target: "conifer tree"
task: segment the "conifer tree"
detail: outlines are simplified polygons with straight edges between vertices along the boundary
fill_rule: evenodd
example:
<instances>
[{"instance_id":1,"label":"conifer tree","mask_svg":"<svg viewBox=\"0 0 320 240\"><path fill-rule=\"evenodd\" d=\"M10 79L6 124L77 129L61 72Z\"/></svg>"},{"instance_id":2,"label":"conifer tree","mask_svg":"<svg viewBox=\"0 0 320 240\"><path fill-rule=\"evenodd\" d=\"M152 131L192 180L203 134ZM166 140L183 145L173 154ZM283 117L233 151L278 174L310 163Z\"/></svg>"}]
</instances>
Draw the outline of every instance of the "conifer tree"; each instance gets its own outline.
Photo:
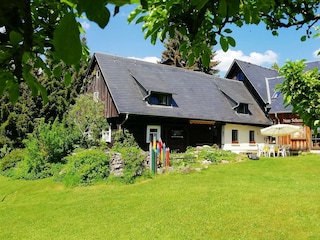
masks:
<instances>
[{"instance_id":1,"label":"conifer tree","mask_svg":"<svg viewBox=\"0 0 320 240\"><path fill-rule=\"evenodd\" d=\"M175 33L175 37L173 38L168 37L167 42L163 42L166 49L162 53L162 57L161 62L162 64L171 65L178 67L179 67L196 71L200 71L208 74L213 75L217 74L220 71L214 68L220 63L219 61L215 61L213 60L216 55L216 51L212 52L212 48L211 46L211 51L212 53L210 57L210 63L209 67L205 67L202 61L202 57L195 58L194 63L191 67L188 63L188 60L189 56L187 56L183 57L182 53L180 51L180 47L183 42L183 44L187 44L189 43L187 39L180 33L176 31Z\"/></svg>"}]
</instances>

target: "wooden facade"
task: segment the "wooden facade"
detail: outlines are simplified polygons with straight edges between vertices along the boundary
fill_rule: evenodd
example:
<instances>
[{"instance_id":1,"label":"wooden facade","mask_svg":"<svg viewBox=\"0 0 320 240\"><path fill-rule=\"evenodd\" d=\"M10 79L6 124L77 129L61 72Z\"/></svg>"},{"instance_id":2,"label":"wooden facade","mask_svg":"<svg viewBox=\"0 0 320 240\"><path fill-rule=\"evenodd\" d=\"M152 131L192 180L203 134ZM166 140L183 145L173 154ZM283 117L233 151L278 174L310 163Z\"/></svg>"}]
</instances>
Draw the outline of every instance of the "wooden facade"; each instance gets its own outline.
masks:
<instances>
[{"instance_id":1,"label":"wooden facade","mask_svg":"<svg viewBox=\"0 0 320 240\"><path fill-rule=\"evenodd\" d=\"M116 107L114 102L103 78L101 75L100 70L97 64L95 64L94 69L92 73L89 77L89 82L88 87L86 92L94 93L98 93L98 97L105 105L105 117L108 118L119 117Z\"/></svg>"},{"instance_id":2,"label":"wooden facade","mask_svg":"<svg viewBox=\"0 0 320 240\"><path fill-rule=\"evenodd\" d=\"M279 113L277 114L270 114L270 116L275 124L279 123L284 124L290 124L295 125L300 127L300 131L296 133L285 136L283 136L279 137L280 145L291 145L291 150L298 151L309 151L312 149L320 149L320 147L314 146L313 147L312 140L312 132L308 126L304 126L302 120L296 115L292 113Z\"/></svg>"}]
</instances>

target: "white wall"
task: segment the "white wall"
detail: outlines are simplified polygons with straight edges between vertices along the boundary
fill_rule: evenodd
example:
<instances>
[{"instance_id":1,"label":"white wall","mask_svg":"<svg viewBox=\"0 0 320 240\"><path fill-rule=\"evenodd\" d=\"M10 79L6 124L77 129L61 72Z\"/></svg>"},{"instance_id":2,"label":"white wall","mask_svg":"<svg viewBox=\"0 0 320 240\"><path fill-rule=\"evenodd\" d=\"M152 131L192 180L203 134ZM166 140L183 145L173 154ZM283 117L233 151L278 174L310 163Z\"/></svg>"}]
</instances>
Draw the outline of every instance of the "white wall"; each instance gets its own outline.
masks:
<instances>
[{"instance_id":1,"label":"white wall","mask_svg":"<svg viewBox=\"0 0 320 240\"><path fill-rule=\"evenodd\" d=\"M262 143L264 143L264 140L265 136L261 135L260 130L262 127L253 126L236 124L227 124L222 127L222 131L221 148L224 150L230 150L237 153L246 152L253 152L257 151L257 144ZM232 130L238 130L238 143L236 144L232 144ZM255 143L249 143L249 133L250 129L254 131Z\"/></svg>"}]
</instances>

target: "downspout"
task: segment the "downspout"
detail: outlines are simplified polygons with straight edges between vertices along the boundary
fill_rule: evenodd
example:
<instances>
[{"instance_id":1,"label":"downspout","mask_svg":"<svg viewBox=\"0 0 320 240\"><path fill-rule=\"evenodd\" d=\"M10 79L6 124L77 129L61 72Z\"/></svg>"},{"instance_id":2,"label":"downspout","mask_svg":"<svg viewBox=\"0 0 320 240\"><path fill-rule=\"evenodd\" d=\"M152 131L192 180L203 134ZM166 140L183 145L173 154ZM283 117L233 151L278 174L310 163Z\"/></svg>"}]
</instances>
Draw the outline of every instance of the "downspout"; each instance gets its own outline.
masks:
<instances>
[{"instance_id":1,"label":"downspout","mask_svg":"<svg viewBox=\"0 0 320 240\"><path fill-rule=\"evenodd\" d=\"M123 122L121 124L120 122L119 129L120 131L122 129L122 125L128 120L129 114L130 113L126 113L126 116Z\"/></svg>"},{"instance_id":2,"label":"downspout","mask_svg":"<svg viewBox=\"0 0 320 240\"><path fill-rule=\"evenodd\" d=\"M280 120L277 114L277 112L275 112L275 118L277 119L277 123L280 124Z\"/></svg>"}]
</instances>

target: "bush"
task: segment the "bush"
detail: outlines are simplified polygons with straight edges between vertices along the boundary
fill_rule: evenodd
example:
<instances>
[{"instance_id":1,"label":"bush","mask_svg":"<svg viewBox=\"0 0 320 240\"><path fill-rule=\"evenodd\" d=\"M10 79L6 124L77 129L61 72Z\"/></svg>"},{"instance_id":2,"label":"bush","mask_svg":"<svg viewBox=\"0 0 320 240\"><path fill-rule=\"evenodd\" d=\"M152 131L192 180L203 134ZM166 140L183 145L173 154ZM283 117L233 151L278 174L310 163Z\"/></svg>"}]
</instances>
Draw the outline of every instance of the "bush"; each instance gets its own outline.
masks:
<instances>
[{"instance_id":1,"label":"bush","mask_svg":"<svg viewBox=\"0 0 320 240\"><path fill-rule=\"evenodd\" d=\"M112 152L116 152L120 153L125 165L124 167L123 174L122 178L124 182L128 184L130 183L134 183L137 177L143 175L144 171L145 171L144 162L145 155L143 150L140 149L134 138L132 134L127 131L129 130L117 131L119 132L114 133L114 141L115 141L111 150Z\"/></svg>"},{"instance_id":2,"label":"bush","mask_svg":"<svg viewBox=\"0 0 320 240\"><path fill-rule=\"evenodd\" d=\"M62 163L63 162L62 158L66 156L72 151L75 140L73 136L72 131L67 128L64 123L61 123L56 119L52 124L44 122L44 119L40 119L38 126L35 129L33 133L28 135L28 138L23 141L26 147L28 154L24 161L27 161L19 166L21 167L20 176L21 178L32 179L43 178L48 177L53 175L52 168L54 164Z\"/></svg>"},{"instance_id":3,"label":"bush","mask_svg":"<svg viewBox=\"0 0 320 240\"><path fill-rule=\"evenodd\" d=\"M27 154L26 149L15 149L6 155L0 162L0 171L2 175L9 177L13 177L16 167L19 162L24 160L24 159Z\"/></svg>"},{"instance_id":4,"label":"bush","mask_svg":"<svg viewBox=\"0 0 320 240\"><path fill-rule=\"evenodd\" d=\"M124 161L124 167L122 179L123 179L125 183L129 184L130 183L134 183L137 177L142 175L145 169L144 164L145 153L138 147L136 146L132 146L130 147L125 147L117 148L117 152L121 153L121 157ZM111 150L114 151L114 149Z\"/></svg>"},{"instance_id":5,"label":"bush","mask_svg":"<svg viewBox=\"0 0 320 240\"><path fill-rule=\"evenodd\" d=\"M73 154L65 157L67 163L57 176L56 174L54 179L59 180L60 178L65 185L71 187L79 185L90 185L96 182L104 180L109 176L109 169L110 155L99 149L80 149Z\"/></svg>"}]
</instances>

